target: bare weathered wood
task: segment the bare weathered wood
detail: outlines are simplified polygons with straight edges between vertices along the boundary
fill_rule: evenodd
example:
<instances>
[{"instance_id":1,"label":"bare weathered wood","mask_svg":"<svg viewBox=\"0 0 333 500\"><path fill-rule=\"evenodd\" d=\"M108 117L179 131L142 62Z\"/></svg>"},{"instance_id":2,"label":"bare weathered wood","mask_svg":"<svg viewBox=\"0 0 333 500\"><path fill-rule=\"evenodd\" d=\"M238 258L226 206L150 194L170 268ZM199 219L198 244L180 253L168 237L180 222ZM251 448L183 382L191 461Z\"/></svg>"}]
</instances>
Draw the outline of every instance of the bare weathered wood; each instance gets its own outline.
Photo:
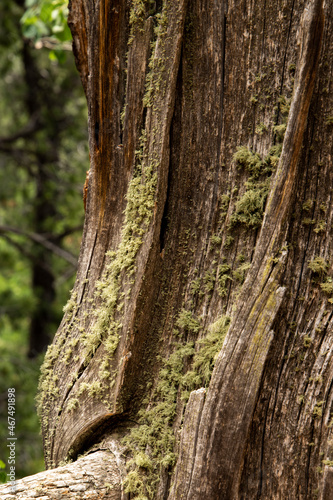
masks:
<instances>
[{"instance_id":1,"label":"bare weathered wood","mask_svg":"<svg viewBox=\"0 0 333 500\"><path fill-rule=\"evenodd\" d=\"M0 486L0 497L4 500L25 500L29 498L33 498L41 500L50 500L62 498L91 499L125 500L125 496L122 487L122 471L119 465L120 458L119 457L119 451L97 451L89 455L78 459L76 462L43 472L18 480Z\"/></svg>"},{"instance_id":2,"label":"bare weathered wood","mask_svg":"<svg viewBox=\"0 0 333 500\"><path fill-rule=\"evenodd\" d=\"M198 434L201 415L205 399L206 390L204 388L191 392L191 394L186 409L180 442L178 460L174 475L172 479L172 485L168 499L181 499L185 498L191 481L195 459L196 445L198 438Z\"/></svg>"}]
</instances>

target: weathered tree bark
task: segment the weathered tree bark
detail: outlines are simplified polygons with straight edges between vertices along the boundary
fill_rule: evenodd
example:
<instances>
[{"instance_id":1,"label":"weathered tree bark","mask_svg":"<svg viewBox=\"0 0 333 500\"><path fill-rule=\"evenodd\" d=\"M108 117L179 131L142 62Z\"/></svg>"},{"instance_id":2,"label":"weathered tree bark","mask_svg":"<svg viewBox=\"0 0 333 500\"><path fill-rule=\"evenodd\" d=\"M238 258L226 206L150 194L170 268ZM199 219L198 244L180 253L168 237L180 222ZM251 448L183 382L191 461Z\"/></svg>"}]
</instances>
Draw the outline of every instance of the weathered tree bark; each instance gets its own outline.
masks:
<instances>
[{"instance_id":1,"label":"weathered tree bark","mask_svg":"<svg viewBox=\"0 0 333 500\"><path fill-rule=\"evenodd\" d=\"M4 500L34 498L46 500L49 499L70 498L81 499L105 499L116 500L125 498L122 492L122 481L124 472L123 465L119 456L119 452L116 448L112 451L112 445L110 451L98 451L79 459L74 463L27 477L15 482L0 486L0 495Z\"/></svg>"},{"instance_id":2,"label":"weathered tree bark","mask_svg":"<svg viewBox=\"0 0 333 500\"><path fill-rule=\"evenodd\" d=\"M332 489L332 453L331 420L333 368L332 361L333 274L332 247L332 107L333 4L319 0L212 1L208 0L142 2L72 0L70 21L77 63L88 100L91 163L85 224L77 280L62 323L44 362L39 399L47 468L67 458L75 459L110 434L119 431L126 446L128 472L123 489L132 498L180 499L297 498L328 498Z\"/></svg>"}]
</instances>

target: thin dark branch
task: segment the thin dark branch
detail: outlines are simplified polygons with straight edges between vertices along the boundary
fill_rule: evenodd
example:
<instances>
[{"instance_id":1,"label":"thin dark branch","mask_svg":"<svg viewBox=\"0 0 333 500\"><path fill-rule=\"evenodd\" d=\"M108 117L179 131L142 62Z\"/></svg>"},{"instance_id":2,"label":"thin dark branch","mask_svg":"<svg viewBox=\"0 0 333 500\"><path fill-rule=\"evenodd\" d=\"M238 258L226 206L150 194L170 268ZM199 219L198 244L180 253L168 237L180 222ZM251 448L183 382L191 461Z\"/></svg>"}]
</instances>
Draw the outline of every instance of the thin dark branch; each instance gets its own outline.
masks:
<instances>
[{"instance_id":1,"label":"thin dark branch","mask_svg":"<svg viewBox=\"0 0 333 500\"><path fill-rule=\"evenodd\" d=\"M8 232L20 235L26 237L35 242L43 246L68 262L76 268L77 266L77 259L74 255L58 246L43 236L39 234L35 233L29 233L17 228L10 226L4 225L0 225L0 233L6 233Z\"/></svg>"},{"instance_id":2,"label":"thin dark branch","mask_svg":"<svg viewBox=\"0 0 333 500\"><path fill-rule=\"evenodd\" d=\"M16 133L6 137L0 137L0 144L5 144L12 143L22 138L28 137L32 135L38 130L41 128L41 124L40 124L38 119L36 116L32 116L30 120L21 130Z\"/></svg>"},{"instance_id":3,"label":"thin dark branch","mask_svg":"<svg viewBox=\"0 0 333 500\"><path fill-rule=\"evenodd\" d=\"M67 236L74 233L75 232L84 230L83 229L83 225L81 224L70 228L68 228L64 229L64 231L58 235L57 235L55 239L58 241L61 240Z\"/></svg>"}]
</instances>

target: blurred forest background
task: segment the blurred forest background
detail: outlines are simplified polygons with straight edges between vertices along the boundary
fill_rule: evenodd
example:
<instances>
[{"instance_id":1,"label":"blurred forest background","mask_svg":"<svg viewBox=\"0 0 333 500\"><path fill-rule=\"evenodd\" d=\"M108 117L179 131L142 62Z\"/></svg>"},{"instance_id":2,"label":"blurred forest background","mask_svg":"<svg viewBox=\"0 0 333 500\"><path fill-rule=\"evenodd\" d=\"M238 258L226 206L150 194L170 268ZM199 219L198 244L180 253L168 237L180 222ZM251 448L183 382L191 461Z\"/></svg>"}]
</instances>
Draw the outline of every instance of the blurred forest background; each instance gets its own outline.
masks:
<instances>
[{"instance_id":1,"label":"blurred forest background","mask_svg":"<svg viewBox=\"0 0 333 500\"><path fill-rule=\"evenodd\" d=\"M39 377L39 369L46 347L51 340L62 317L62 310L74 281L84 216L82 189L89 166L86 101L71 51L71 35L66 23L67 2L63 0L2 0L0 6L0 253L0 481L5 483L6 475L8 425L7 420L7 388L16 388L16 479L44 469L41 439L34 401Z\"/></svg>"}]
</instances>

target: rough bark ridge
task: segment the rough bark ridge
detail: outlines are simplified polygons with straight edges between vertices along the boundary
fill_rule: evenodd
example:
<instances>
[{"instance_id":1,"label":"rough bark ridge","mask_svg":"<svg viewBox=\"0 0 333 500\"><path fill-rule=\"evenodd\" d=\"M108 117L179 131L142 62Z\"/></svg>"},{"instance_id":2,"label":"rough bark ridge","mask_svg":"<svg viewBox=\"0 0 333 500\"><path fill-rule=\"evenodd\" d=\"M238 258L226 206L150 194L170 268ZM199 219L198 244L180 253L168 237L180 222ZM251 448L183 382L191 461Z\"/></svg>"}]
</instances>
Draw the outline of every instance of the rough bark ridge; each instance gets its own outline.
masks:
<instances>
[{"instance_id":1,"label":"rough bark ridge","mask_svg":"<svg viewBox=\"0 0 333 500\"><path fill-rule=\"evenodd\" d=\"M332 199L332 93L333 6L320 0L213 1L209 0L173 1L72 0L70 21L77 63L88 100L91 167L89 181L86 217L77 280L62 323L44 362L39 398L47 467L54 466L66 458L75 458L110 433L118 430L125 438L129 459L125 490L132 496L151 498L312 498L329 494L332 458L330 435L332 367Z\"/></svg>"}]
</instances>

